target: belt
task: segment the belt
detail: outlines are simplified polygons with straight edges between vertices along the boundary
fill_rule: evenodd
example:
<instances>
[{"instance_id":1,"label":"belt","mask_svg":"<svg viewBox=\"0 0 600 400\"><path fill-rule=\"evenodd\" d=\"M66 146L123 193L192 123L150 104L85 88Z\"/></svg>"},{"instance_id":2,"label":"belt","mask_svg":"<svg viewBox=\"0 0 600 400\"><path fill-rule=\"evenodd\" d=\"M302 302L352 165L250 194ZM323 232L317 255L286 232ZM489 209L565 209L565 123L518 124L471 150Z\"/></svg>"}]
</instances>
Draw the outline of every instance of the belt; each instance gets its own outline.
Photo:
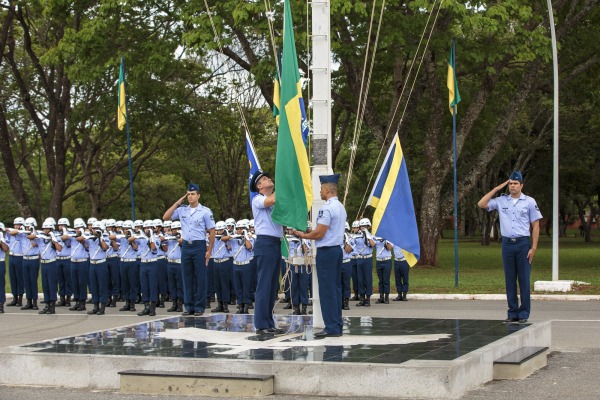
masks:
<instances>
[{"instance_id":1,"label":"belt","mask_svg":"<svg viewBox=\"0 0 600 400\"><path fill-rule=\"evenodd\" d=\"M46 264L51 263L57 260L55 259L57 258L53 258L51 259L44 259L40 260L42 264Z\"/></svg>"},{"instance_id":2,"label":"belt","mask_svg":"<svg viewBox=\"0 0 600 400\"><path fill-rule=\"evenodd\" d=\"M529 237L527 236L511 238L502 236L502 238L504 242L511 243L515 243L523 241L529 241Z\"/></svg>"},{"instance_id":3,"label":"belt","mask_svg":"<svg viewBox=\"0 0 600 400\"><path fill-rule=\"evenodd\" d=\"M396 258L395 257L395 261L401 262L405 262L407 260L404 258L400 259Z\"/></svg>"},{"instance_id":4,"label":"belt","mask_svg":"<svg viewBox=\"0 0 600 400\"><path fill-rule=\"evenodd\" d=\"M153 258L149 259L144 259L140 261L143 263L149 263L154 262L158 260L158 258Z\"/></svg>"},{"instance_id":5,"label":"belt","mask_svg":"<svg viewBox=\"0 0 600 400\"><path fill-rule=\"evenodd\" d=\"M381 258L377 258L377 261L386 261L391 260L391 257L385 257Z\"/></svg>"},{"instance_id":6,"label":"belt","mask_svg":"<svg viewBox=\"0 0 600 400\"><path fill-rule=\"evenodd\" d=\"M165 259L167 258L163 255L164 256L159 256L158 255L157 260Z\"/></svg>"},{"instance_id":7,"label":"belt","mask_svg":"<svg viewBox=\"0 0 600 400\"><path fill-rule=\"evenodd\" d=\"M72 257L71 262L74 263L79 263L84 262L89 260L87 258L81 259L73 259Z\"/></svg>"},{"instance_id":8,"label":"belt","mask_svg":"<svg viewBox=\"0 0 600 400\"><path fill-rule=\"evenodd\" d=\"M233 264L236 265L240 266L243 265L248 265L250 262L250 260L242 262L234 261Z\"/></svg>"},{"instance_id":9,"label":"belt","mask_svg":"<svg viewBox=\"0 0 600 400\"><path fill-rule=\"evenodd\" d=\"M343 258L342 263L348 263L352 260L349 258L348 259L344 259Z\"/></svg>"},{"instance_id":10,"label":"belt","mask_svg":"<svg viewBox=\"0 0 600 400\"><path fill-rule=\"evenodd\" d=\"M192 245L194 244L198 244L203 242L206 243L206 242L205 238L204 240L183 240L182 244Z\"/></svg>"},{"instance_id":11,"label":"belt","mask_svg":"<svg viewBox=\"0 0 600 400\"><path fill-rule=\"evenodd\" d=\"M5 260L5 258L1 258L0 261L0 262L4 262Z\"/></svg>"},{"instance_id":12,"label":"belt","mask_svg":"<svg viewBox=\"0 0 600 400\"><path fill-rule=\"evenodd\" d=\"M135 258L121 258L120 262L135 262L138 260Z\"/></svg>"},{"instance_id":13,"label":"belt","mask_svg":"<svg viewBox=\"0 0 600 400\"><path fill-rule=\"evenodd\" d=\"M174 263L179 264L181 263L181 259L168 259L168 263Z\"/></svg>"},{"instance_id":14,"label":"belt","mask_svg":"<svg viewBox=\"0 0 600 400\"><path fill-rule=\"evenodd\" d=\"M90 260L90 264L100 264L106 262L106 259L101 259L97 260Z\"/></svg>"},{"instance_id":15,"label":"belt","mask_svg":"<svg viewBox=\"0 0 600 400\"><path fill-rule=\"evenodd\" d=\"M13 252L9 253L9 255L14 256L21 256L22 258L23 254L21 253L11 253Z\"/></svg>"},{"instance_id":16,"label":"belt","mask_svg":"<svg viewBox=\"0 0 600 400\"><path fill-rule=\"evenodd\" d=\"M223 263L229 260L229 258L223 258L219 259L213 259L214 263Z\"/></svg>"},{"instance_id":17,"label":"belt","mask_svg":"<svg viewBox=\"0 0 600 400\"><path fill-rule=\"evenodd\" d=\"M118 258L119 256L118 254L115 254L107 256L107 258Z\"/></svg>"},{"instance_id":18,"label":"belt","mask_svg":"<svg viewBox=\"0 0 600 400\"><path fill-rule=\"evenodd\" d=\"M57 256L56 259L59 260L68 260L72 257L68 256Z\"/></svg>"},{"instance_id":19,"label":"belt","mask_svg":"<svg viewBox=\"0 0 600 400\"><path fill-rule=\"evenodd\" d=\"M359 255L355 257L358 259L365 259L372 258L372 255Z\"/></svg>"},{"instance_id":20,"label":"belt","mask_svg":"<svg viewBox=\"0 0 600 400\"><path fill-rule=\"evenodd\" d=\"M26 260L32 260L39 259L39 255L34 255L36 256L23 256L23 259Z\"/></svg>"}]
</instances>

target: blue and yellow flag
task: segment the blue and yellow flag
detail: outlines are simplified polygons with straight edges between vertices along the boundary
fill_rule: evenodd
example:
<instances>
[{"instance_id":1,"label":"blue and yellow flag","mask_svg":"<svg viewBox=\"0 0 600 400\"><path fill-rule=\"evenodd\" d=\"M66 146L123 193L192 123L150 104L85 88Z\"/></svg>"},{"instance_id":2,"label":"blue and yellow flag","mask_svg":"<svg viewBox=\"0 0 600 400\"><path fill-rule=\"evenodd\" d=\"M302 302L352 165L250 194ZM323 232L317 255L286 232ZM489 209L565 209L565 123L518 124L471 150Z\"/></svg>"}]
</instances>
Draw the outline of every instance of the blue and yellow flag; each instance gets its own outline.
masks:
<instances>
[{"instance_id":1,"label":"blue and yellow flag","mask_svg":"<svg viewBox=\"0 0 600 400\"><path fill-rule=\"evenodd\" d=\"M252 199L259 193L254 192L250 189L252 177L254 173L261 169L259 161L252 143L248 132L246 132L246 144L247 156L249 161L249 165L250 169L248 179L248 184L250 196L250 206L252 203Z\"/></svg>"},{"instance_id":2,"label":"blue and yellow flag","mask_svg":"<svg viewBox=\"0 0 600 400\"><path fill-rule=\"evenodd\" d=\"M122 57L121 61L119 78L118 87L118 113L117 117L118 123L118 129L122 131L126 124L127 118L126 96L125 89L126 84L125 81L125 76L124 57Z\"/></svg>"},{"instance_id":3,"label":"blue and yellow flag","mask_svg":"<svg viewBox=\"0 0 600 400\"><path fill-rule=\"evenodd\" d=\"M313 199L312 184L307 152L304 140L303 132L308 130L308 123L303 112L303 103L297 57L295 45L292 19L289 0L285 0L284 9L284 20L283 51L281 67L280 114L276 159L275 176L276 201L272 214L272 219L279 224L301 230L305 230L308 226L307 222L308 212L312 206Z\"/></svg>"},{"instance_id":4,"label":"blue and yellow flag","mask_svg":"<svg viewBox=\"0 0 600 400\"><path fill-rule=\"evenodd\" d=\"M373 234L383 238L402 248L405 258L411 267L415 265L420 257L420 245L415 213L407 169L398 134L396 134L380 171L369 199L367 203L376 209L373 218Z\"/></svg>"},{"instance_id":5,"label":"blue and yellow flag","mask_svg":"<svg viewBox=\"0 0 600 400\"><path fill-rule=\"evenodd\" d=\"M449 92L449 108L451 113L454 114L453 107L457 105L461 100L460 94L458 88L456 76L455 63L455 57L454 44L451 48L448 62L447 85Z\"/></svg>"}]
</instances>

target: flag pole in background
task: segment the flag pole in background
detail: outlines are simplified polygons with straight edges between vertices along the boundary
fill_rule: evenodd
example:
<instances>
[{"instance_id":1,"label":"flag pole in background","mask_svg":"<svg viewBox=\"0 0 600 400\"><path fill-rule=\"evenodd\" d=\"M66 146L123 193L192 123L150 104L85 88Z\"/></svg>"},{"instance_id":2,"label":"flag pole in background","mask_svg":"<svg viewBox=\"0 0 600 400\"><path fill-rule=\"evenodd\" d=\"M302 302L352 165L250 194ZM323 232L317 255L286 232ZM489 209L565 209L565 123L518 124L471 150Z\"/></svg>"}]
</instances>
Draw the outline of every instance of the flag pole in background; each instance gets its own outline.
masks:
<instances>
[{"instance_id":1,"label":"flag pole in background","mask_svg":"<svg viewBox=\"0 0 600 400\"><path fill-rule=\"evenodd\" d=\"M124 57L122 55L121 60L118 87L118 113L117 118L118 124L118 128L121 132L125 126L126 130L128 154L129 176L132 220L135 221L135 203L133 179L131 149L131 144L129 122L127 104L125 70Z\"/></svg>"},{"instance_id":2,"label":"flag pole in background","mask_svg":"<svg viewBox=\"0 0 600 400\"><path fill-rule=\"evenodd\" d=\"M453 169L454 173L453 180L454 202L454 212L453 216L454 226L454 240L455 262L455 287L458 288L459 276L458 253L458 223L457 200L457 150L456 123L457 105L461 100L456 79L455 48L456 43L453 38L448 63L447 85L449 92L449 107L453 117Z\"/></svg>"}]
</instances>

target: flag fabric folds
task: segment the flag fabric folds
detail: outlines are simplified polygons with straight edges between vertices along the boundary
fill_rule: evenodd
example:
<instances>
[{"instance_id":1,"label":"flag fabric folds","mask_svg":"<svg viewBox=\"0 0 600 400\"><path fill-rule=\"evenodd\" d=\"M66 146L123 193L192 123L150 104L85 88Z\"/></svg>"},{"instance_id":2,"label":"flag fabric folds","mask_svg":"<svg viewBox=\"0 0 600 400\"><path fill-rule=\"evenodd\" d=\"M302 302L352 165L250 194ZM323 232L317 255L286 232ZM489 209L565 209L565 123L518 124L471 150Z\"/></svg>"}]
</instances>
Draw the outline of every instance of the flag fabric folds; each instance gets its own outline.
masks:
<instances>
[{"instance_id":1,"label":"flag fabric folds","mask_svg":"<svg viewBox=\"0 0 600 400\"><path fill-rule=\"evenodd\" d=\"M125 92L125 74L124 57L122 57L121 60L119 79L118 86L118 112L117 117L118 125L118 129L121 130L125 127L127 120L126 93Z\"/></svg>"},{"instance_id":2,"label":"flag fabric folds","mask_svg":"<svg viewBox=\"0 0 600 400\"><path fill-rule=\"evenodd\" d=\"M273 117L275 118L277 126L279 126L280 114L279 110L280 108L280 84L279 75L278 71L275 71L274 78L274 82L273 105Z\"/></svg>"},{"instance_id":3,"label":"flag fabric folds","mask_svg":"<svg viewBox=\"0 0 600 400\"><path fill-rule=\"evenodd\" d=\"M455 53L454 46L452 46L450 52L448 63L447 85L449 92L449 108L451 113L454 114L453 107L456 106L461 100L461 99L457 84L455 64Z\"/></svg>"},{"instance_id":4,"label":"flag fabric folds","mask_svg":"<svg viewBox=\"0 0 600 400\"><path fill-rule=\"evenodd\" d=\"M258 194L250 189L251 185L251 181L253 174L261 168L259 161L252 143L248 132L246 132L246 147L249 164L250 169L248 179L248 184L250 196L250 204L252 204L252 199Z\"/></svg>"},{"instance_id":5,"label":"flag fabric folds","mask_svg":"<svg viewBox=\"0 0 600 400\"><path fill-rule=\"evenodd\" d=\"M408 173L399 138L396 134L389 149L370 196L368 204L375 208L372 225L373 229L373 234L388 240L403 249L405 258L411 267L415 265L420 257L420 249L419 238Z\"/></svg>"},{"instance_id":6,"label":"flag fabric folds","mask_svg":"<svg viewBox=\"0 0 600 400\"><path fill-rule=\"evenodd\" d=\"M313 199L312 186L308 157L303 135L304 127L308 128L308 124L303 116L303 101L301 95L300 77L294 40L292 19L289 0L285 0L284 21L283 50L281 67L280 114L276 159L275 176L276 201L272 214L272 219L279 224L302 230L307 228L308 212L312 206Z\"/></svg>"}]
</instances>

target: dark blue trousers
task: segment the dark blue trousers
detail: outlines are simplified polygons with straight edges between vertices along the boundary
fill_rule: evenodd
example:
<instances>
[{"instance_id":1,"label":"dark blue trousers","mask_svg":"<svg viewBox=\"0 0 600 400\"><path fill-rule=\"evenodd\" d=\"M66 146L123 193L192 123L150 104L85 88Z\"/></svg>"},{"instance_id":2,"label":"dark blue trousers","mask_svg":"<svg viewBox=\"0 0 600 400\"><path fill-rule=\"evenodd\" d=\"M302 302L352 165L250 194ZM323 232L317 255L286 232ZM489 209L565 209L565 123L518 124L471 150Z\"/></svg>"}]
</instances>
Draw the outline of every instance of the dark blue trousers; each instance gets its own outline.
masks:
<instances>
[{"instance_id":1,"label":"dark blue trousers","mask_svg":"<svg viewBox=\"0 0 600 400\"><path fill-rule=\"evenodd\" d=\"M38 298L38 278L40 266L40 262L39 258L35 258L37 259L29 260L23 259L23 282L26 295L26 299L37 300Z\"/></svg>"},{"instance_id":2,"label":"dark blue trousers","mask_svg":"<svg viewBox=\"0 0 600 400\"><path fill-rule=\"evenodd\" d=\"M109 274L107 262L105 261L98 264L92 264L90 261L89 276L89 285L92 298L92 303L97 304L95 303L107 304L109 292Z\"/></svg>"},{"instance_id":3,"label":"dark blue trousers","mask_svg":"<svg viewBox=\"0 0 600 400\"><path fill-rule=\"evenodd\" d=\"M341 274L342 296L344 298L350 298L351 292L350 287L351 289L351 279L353 272L353 264L354 264L352 259L348 259L348 261L342 263Z\"/></svg>"},{"instance_id":4,"label":"dark blue trousers","mask_svg":"<svg viewBox=\"0 0 600 400\"><path fill-rule=\"evenodd\" d=\"M57 259L56 264L57 276L58 292L61 296L65 296L70 297L73 293L71 281L71 262L68 258L66 259Z\"/></svg>"},{"instance_id":5,"label":"dark blue trousers","mask_svg":"<svg viewBox=\"0 0 600 400\"><path fill-rule=\"evenodd\" d=\"M206 251L206 240L197 240L190 244L184 241L181 246L182 252L182 267L184 295L184 302L186 310L196 312L204 312L206 307L207 283L207 268L205 259Z\"/></svg>"},{"instance_id":6,"label":"dark blue trousers","mask_svg":"<svg viewBox=\"0 0 600 400\"><path fill-rule=\"evenodd\" d=\"M109 276L109 295L115 296L119 296L121 291L120 276L120 261L119 257L111 257L107 259L107 264Z\"/></svg>"},{"instance_id":7,"label":"dark blue trousers","mask_svg":"<svg viewBox=\"0 0 600 400\"><path fill-rule=\"evenodd\" d=\"M140 270L140 284L142 292L142 302L158 302L159 291L158 272L158 261L154 261L152 262L142 262Z\"/></svg>"},{"instance_id":8,"label":"dark blue trousers","mask_svg":"<svg viewBox=\"0 0 600 400\"><path fill-rule=\"evenodd\" d=\"M252 282L251 271L249 264L243 265L237 265L233 264L233 280L237 298L237 304L250 304L250 296L251 290L250 286Z\"/></svg>"},{"instance_id":9,"label":"dark blue trousers","mask_svg":"<svg viewBox=\"0 0 600 400\"><path fill-rule=\"evenodd\" d=\"M182 271L180 263L176 263L168 262L167 267L167 277L170 297L173 302L175 299L179 299L183 301L183 278Z\"/></svg>"},{"instance_id":10,"label":"dark blue trousers","mask_svg":"<svg viewBox=\"0 0 600 400\"><path fill-rule=\"evenodd\" d=\"M136 260L131 262L120 262L120 280L124 298L132 302L135 302L137 298L139 283L140 276L138 266Z\"/></svg>"},{"instance_id":11,"label":"dark blue trousers","mask_svg":"<svg viewBox=\"0 0 600 400\"><path fill-rule=\"evenodd\" d=\"M81 262L71 262L71 284L72 282L74 301L85 301L87 298L87 288L89 277L89 259Z\"/></svg>"},{"instance_id":12,"label":"dark blue trousers","mask_svg":"<svg viewBox=\"0 0 600 400\"><path fill-rule=\"evenodd\" d=\"M262 329L275 328L275 323L273 317L273 310L278 291L279 283L278 279L279 277L281 258L281 238L264 235L258 235L254 247L254 255L257 265L257 272L258 276L256 294L256 300L254 318L254 324L256 329Z\"/></svg>"},{"instance_id":13,"label":"dark blue trousers","mask_svg":"<svg viewBox=\"0 0 600 400\"><path fill-rule=\"evenodd\" d=\"M250 293L251 301L254 302L255 301L255 297L257 282L257 270L256 259L253 257L250 263L249 268L250 266L252 280L251 287L251 295Z\"/></svg>"},{"instance_id":14,"label":"dark blue trousers","mask_svg":"<svg viewBox=\"0 0 600 400\"><path fill-rule=\"evenodd\" d=\"M216 295L218 300L225 303L229 303L231 299L231 288L233 268L232 265L232 258L228 258L223 262L214 262L214 273L215 279Z\"/></svg>"},{"instance_id":15,"label":"dark blue trousers","mask_svg":"<svg viewBox=\"0 0 600 400\"><path fill-rule=\"evenodd\" d=\"M57 260L49 263L41 263L41 273L43 293L45 302L53 301L57 301Z\"/></svg>"},{"instance_id":16,"label":"dark blue trousers","mask_svg":"<svg viewBox=\"0 0 600 400\"><path fill-rule=\"evenodd\" d=\"M508 318L529 319L531 309L530 292L530 283L531 265L527 257L530 247L529 238L525 237L517 238L515 242L510 241L510 239L502 237L502 255L504 270L508 307ZM521 299L521 303L519 307L519 299L517 295L517 282L519 288Z\"/></svg>"},{"instance_id":17,"label":"dark blue trousers","mask_svg":"<svg viewBox=\"0 0 600 400\"><path fill-rule=\"evenodd\" d=\"M396 289L399 294L403 292L408 292L409 288L409 272L410 266L406 260L402 261L394 260L394 270L396 285Z\"/></svg>"},{"instance_id":18,"label":"dark blue trousers","mask_svg":"<svg viewBox=\"0 0 600 400\"><path fill-rule=\"evenodd\" d=\"M357 259L353 258L352 258L350 262L351 266L351 274L352 290L353 292L358 294L359 290L358 279L358 266Z\"/></svg>"},{"instance_id":19,"label":"dark blue trousers","mask_svg":"<svg viewBox=\"0 0 600 400\"><path fill-rule=\"evenodd\" d=\"M309 299L309 284L311 277L308 271L308 267L304 265L291 265L291 279L290 286L292 302L293 306L304 305L308 305Z\"/></svg>"},{"instance_id":20,"label":"dark blue trousers","mask_svg":"<svg viewBox=\"0 0 600 400\"><path fill-rule=\"evenodd\" d=\"M332 334L341 334L343 326L342 313L342 297L341 278L342 260L343 256L341 246L317 247L316 260L316 266L319 285L319 295L322 313L326 332Z\"/></svg>"},{"instance_id":21,"label":"dark blue trousers","mask_svg":"<svg viewBox=\"0 0 600 400\"><path fill-rule=\"evenodd\" d=\"M11 287L11 291L14 297L24 294L23 273L22 265L23 257L19 256L9 255L9 278Z\"/></svg>"},{"instance_id":22,"label":"dark blue trousers","mask_svg":"<svg viewBox=\"0 0 600 400\"><path fill-rule=\"evenodd\" d=\"M379 294L390 294L390 280L392 267L392 263L391 259L384 261L376 261L376 268L379 282L378 287L379 285Z\"/></svg>"},{"instance_id":23,"label":"dark blue trousers","mask_svg":"<svg viewBox=\"0 0 600 400\"><path fill-rule=\"evenodd\" d=\"M358 282L359 294L362 295L371 296L373 292L372 289L373 285L372 268L373 270L372 257L364 259L357 259L357 268Z\"/></svg>"}]
</instances>

